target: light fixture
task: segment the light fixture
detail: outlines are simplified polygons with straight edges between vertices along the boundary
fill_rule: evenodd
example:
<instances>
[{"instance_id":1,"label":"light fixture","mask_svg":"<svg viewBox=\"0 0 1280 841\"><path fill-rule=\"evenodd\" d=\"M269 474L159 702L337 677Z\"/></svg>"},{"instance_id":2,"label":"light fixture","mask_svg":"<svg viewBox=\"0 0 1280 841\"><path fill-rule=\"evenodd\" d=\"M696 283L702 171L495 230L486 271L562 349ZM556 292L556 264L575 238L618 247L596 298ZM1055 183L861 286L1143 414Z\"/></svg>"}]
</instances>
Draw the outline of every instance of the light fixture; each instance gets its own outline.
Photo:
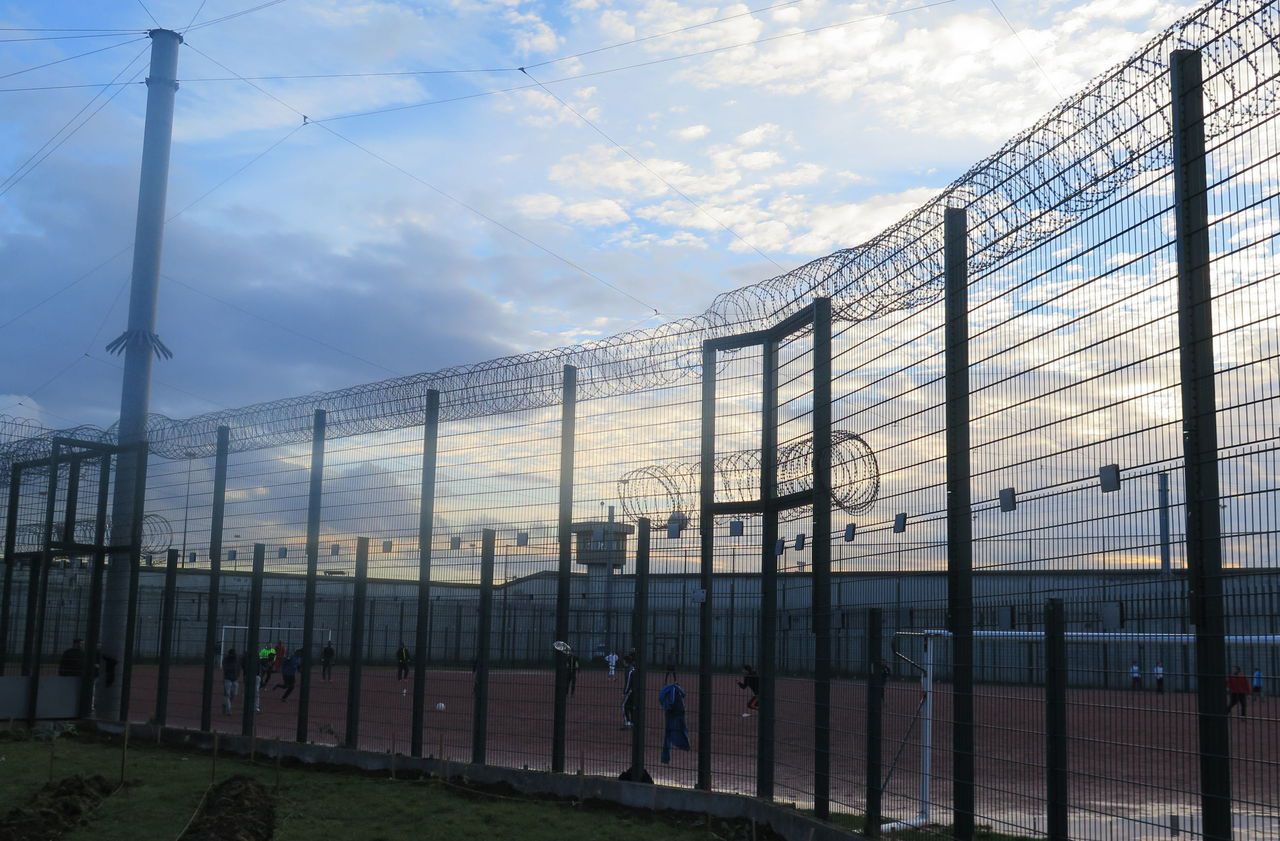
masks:
<instances>
[{"instance_id":1,"label":"light fixture","mask_svg":"<svg viewBox=\"0 0 1280 841\"><path fill-rule=\"evenodd\" d=\"M1016 510L1017 505L1015 488L1011 487L999 490L999 494L1000 510L1004 512L1011 512Z\"/></svg>"},{"instance_id":2,"label":"light fixture","mask_svg":"<svg viewBox=\"0 0 1280 841\"><path fill-rule=\"evenodd\" d=\"M907 514L904 512L895 515L893 527L893 533L901 533L905 532L906 520Z\"/></svg>"},{"instance_id":3,"label":"light fixture","mask_svg":"<svg viewBox=\"0 0 1280 841\"><path fill-rule=\"evenodd\" d=\"M848 523L844 530L844 542L853 542L856 532L856 523Z\"/></svg>"}]
</instances>

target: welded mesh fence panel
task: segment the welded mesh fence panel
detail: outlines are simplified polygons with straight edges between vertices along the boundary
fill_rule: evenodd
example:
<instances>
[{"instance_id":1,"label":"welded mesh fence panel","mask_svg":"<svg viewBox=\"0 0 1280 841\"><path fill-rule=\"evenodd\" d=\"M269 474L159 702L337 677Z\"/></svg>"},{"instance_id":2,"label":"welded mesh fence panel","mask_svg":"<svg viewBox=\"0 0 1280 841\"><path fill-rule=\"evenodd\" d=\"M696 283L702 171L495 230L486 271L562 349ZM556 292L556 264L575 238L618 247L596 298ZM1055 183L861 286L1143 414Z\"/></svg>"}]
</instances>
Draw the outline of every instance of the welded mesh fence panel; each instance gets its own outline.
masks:
<instances>
[{"instance_id":1,"label":"welded mesh fence panel","mask_svg":"<svg viewBox=\"0 0 1280 841\"><path fill-rule=\"evenodd\" d=\"M129 718L196 728L208 703L214 730L239 733L252 694L244 680L254 544L265 552L258 648L270 648L254 731L262 738L295 739L302 689L287 654L303 650L312 663L307 739L403 753L420 738L424 754L469 762L483 734L486 763L548 770L554 755L557 656L567 671L565 770L617 777L632 764L630 719L645 710L645 767L660 785L695 786L705 770L713 787L817 808L814 542L832 545L830 809L859 815L877 797L884 823L950 838L958 801L972 784L976 822L1015 837L1044 835L1055 806L1048 750L1063 750L1069 837L1106 839L1203 832L1205 791L1228 783L1241 837L1276 838L1280 806L1280 594L1275 571L1280 375L1276 276L1280 183L1274 5L1224 0L1185 20L880 238L717 301L706 315L596 343L184 421L155 418L142 527ZM701 579L702 341L774 327L819 294L833 299L832 533L816 534L812 510L797 507L780 515L775 543L759 509L712 518L709 593ZM813 490L815 341L807 329L780 340L772 372L759 345L719 354L716 371L713 486L716 503L752 504L761 494L762 444L775 434L779 496ZM968 369L972 551L974 779L965 774L960 618L946 573L960 568L959 540L948 529L947 395L944 207L966 208ZM1203 51L1204 85L1208 232L1205 265L1178 264L1192 202L1174 172L1169 52L1183 46ZM25 468L7 522L5 676L22 668L47 511L48 468ZM1178 282L1206 265L1212 283L1216 451L1188 456L1183 352L1207 343L1186 335ZM89 568L82 550L51 552L39 657L45 674L87 632ZM628 695L636 589L634 527L641 516L653 520L645 692ZM213 429L231 427L217 620L208 636L215 494ZM1065 602L1065 733L1051 730L1046 600ZM442 391L431 543L421 545L426 387ZM1188 518L1211 519L1217 503L1223 571L1205 586L1196 563L1217 542L1188 539ZM562 444L572 448L569 586L559 590ZM314 502L319 518L314 628L304 640L308 512ZM657 694L670 683L682 687L691 751L665 744L673 726ZM82 545L93 530L95 468L85 461L72 530ZM7 469L48 452L25 425L0 443ZM311 490L311 409L330 410L318 498ZM869 609L881 611L885 692L874 697ZM1200 597L1220 586L1225 641L1206 638ZM179 552L172 626L163 627L164 562L170 549ZM573 435L562 424L565 362L579 366ZM413 734L414 664L425 653L423 732ZM64 533L71 472L64 466L55 483L54 522ZM368 540L368 589L360 602L355 577L358 540ZM161 643L169 638L167 707L156 708ZM1203 464L1216 465L1219 499L1196 499ZM223 657L237 649L238 694L224 699ZM418 615L419 567L430 550L429 610ZM485 530L494 530L492 589L482 579ZM880 783L868 782L868 743L880 737ZM762 418L768 379L776 380L777 425ZM1215 698L1229 711L1229 728L1214 742ZM1217 755L1230 757L1219 780L1201 776ZM762 570L778 568L771 604ZM557 606L567 605L567 633L557 634ZM553 652L559 635L575 659Z\"/></svg>"}]
</instances>

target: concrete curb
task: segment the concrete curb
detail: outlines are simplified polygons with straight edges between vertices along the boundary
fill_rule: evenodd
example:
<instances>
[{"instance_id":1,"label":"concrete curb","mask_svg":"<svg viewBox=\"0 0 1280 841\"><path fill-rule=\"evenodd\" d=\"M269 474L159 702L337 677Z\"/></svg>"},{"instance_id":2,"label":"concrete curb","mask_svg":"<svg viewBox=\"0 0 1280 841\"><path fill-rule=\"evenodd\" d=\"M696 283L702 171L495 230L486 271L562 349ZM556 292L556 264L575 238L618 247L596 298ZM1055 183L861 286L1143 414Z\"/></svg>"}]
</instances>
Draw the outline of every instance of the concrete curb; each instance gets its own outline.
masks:
<instances>
[{"instance_id":1,"label":"concrete curb","mask_svg":"<svg viewBox=\"0 0 1280 841\"><path fill-rule=\"evenodd\" d=\"M824 823L789 808L747 796L620 781L604 777L525 770L352 750L339 747L262 739L256 740L229 734L218 734L218 751L244 757L252 754L269 759L290 759L306 765L340 766L367 772L418 772L450 780L488 785L504 784L523 794L582 800L597 800L649 811L675 811L729 819L745 819L768 827L789 841L849 841L863 837ZM211 752L215 741L212 733L142 724L129 724L131 739ZM119 736L124 733L124 723L88 721L78 723L84 730Z\"/></svg>"}]
</instances>

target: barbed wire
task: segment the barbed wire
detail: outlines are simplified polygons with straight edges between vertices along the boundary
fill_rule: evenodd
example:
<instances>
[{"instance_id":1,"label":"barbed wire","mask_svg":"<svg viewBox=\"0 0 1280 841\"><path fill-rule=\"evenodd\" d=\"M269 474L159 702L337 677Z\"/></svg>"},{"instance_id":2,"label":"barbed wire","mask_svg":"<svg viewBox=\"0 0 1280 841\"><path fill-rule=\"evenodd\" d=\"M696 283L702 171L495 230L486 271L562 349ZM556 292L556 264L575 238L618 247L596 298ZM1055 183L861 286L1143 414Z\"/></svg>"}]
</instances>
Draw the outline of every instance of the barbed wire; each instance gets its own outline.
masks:
<instances>
[{"instance_id":1,"label":"barbed wire","mask_svg":"<svg viewBox=\"0 0 1280 841\"><path fill-rule=\"evenodd\" d=\"M420 423L428 389L441 391L441 418L452 421L559 404L564 365L579 368L579 398L605 398L698 379L703 340L766 327L806 306L815 296L831 297L835 320L857 323L919 308L938 300L942 292L942 216L948 206L968 207L972 273L977 274L1040 244L1110 198L1136 177L1168 167L1171 161L1167 56L1177 48L1203 51L1208 138L1275 112L1277 95L1271 68L1276 64L1280 11L1266 0L1221 0L1185 16L1129 59L1111 69L971 169L919 209L859 247L839 250L778 276L718 296L704 314L587 343L541 351L179 419L152 413L146 429L152 452L167 458L212 455L218 426L229 425L234 452L307 442L314 409L327 409L330 438L394 430ZM19 457L38 457L56 433L46 430L24 438L0 436L0 471ZM75 436L110 441L115 431L77 427ZM0 416L0 430L22 422Z\"/></svg>"}]
</instances>

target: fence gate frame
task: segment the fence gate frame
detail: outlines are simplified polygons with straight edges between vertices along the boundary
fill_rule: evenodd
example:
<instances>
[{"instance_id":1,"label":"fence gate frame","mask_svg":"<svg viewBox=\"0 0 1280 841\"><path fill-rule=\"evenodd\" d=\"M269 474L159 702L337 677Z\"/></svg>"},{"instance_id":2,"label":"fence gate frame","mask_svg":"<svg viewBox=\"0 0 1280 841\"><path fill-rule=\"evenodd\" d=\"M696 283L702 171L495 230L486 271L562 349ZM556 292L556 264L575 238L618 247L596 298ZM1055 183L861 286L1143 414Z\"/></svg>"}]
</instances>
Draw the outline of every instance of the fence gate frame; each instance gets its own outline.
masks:
<instances>
[{"instance_id":1,"label":"fence gate frame","mask_svg":"<svg viewBox=\"0 0 1280 841\"><path fill-rule=\"evenodd\" d=\"M830 682L831 666L830 615L831 501L831 300L819 297L769 329L704 340L702 351L702 412L700 478L700 652L697 787L710 791L712 755L714 517L724 515L761 514L761 598L758 661L760 679L757 766L757 798L771 799L774 791L777 588L777 540L779 512L812 505L814 538L811 545L811 584L814 649L814 811L820 819L828 818L830 790ZM750 501L716 502L715 495L716 372L719 353L754 347L762 349L760 497ZM812 480L810 489L778 496L777 455L778 396L778 348L781 341L811 329L813 336L813 363Z\"/></svg>"},{"instance_id":2,"label":"fence gate frame","mask_svg":"<svg viewBox=\"0 0 1280 841\"><path fill-rule=\"evenodd\" d=\"M91 713L101 619L103 578L106 558L112 550L107 537L108 504L111 494L112 460L135 451L141 468L147 456L146 446L130 446L58 436L50 440L50 456L13 463L11 470L8 502L5 514L5 572L0 607L0 676L4 675L10 646L9 631L13 594L12 579L18 565L24 562L29 576L20 674L27 679L25 716L29 726L37 720L40 665L43 657L44 629L49 572L57 558L92 557L83 662L76 701L77 716L87 718ZM43 469L49 477L45 488L39 547L33 550L17 551L17 521L21 505L22 475ZM93 540L87 543L79 542L75 534L81 498L80 479L84 463L98 461L99 473L93 509ZM142 512L140 507L130 527L130 542L116 550L127 552L135 568L142 552ZM67 471L62 522L56 529L61 471L65 464Z\"/></svg>"}]
</instances>

